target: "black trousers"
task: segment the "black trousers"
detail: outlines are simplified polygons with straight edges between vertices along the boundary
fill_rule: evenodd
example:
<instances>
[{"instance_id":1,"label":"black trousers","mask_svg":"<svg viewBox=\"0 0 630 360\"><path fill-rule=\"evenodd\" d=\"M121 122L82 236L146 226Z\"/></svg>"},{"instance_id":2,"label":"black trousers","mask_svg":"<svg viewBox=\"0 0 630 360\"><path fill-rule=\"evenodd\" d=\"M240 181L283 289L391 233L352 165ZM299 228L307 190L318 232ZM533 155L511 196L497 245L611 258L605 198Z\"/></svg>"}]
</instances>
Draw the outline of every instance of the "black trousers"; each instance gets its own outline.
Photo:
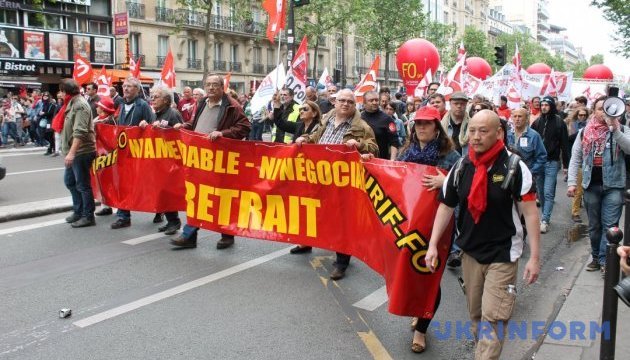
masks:
<instances>
[{"instance_id":1,"label":"black trousers","mask_svg":"<svg viewBox=\"0 0 630 360\"><path fill-rule=\"evenodd\" d=\"M419 318L417 323L415 329L421 333L426 334L432 318L430 319ZM441 286L438 290L438 293L436 299L433 313L435 314L438 310L441 299Z\"/></svg>"}]
</instances>

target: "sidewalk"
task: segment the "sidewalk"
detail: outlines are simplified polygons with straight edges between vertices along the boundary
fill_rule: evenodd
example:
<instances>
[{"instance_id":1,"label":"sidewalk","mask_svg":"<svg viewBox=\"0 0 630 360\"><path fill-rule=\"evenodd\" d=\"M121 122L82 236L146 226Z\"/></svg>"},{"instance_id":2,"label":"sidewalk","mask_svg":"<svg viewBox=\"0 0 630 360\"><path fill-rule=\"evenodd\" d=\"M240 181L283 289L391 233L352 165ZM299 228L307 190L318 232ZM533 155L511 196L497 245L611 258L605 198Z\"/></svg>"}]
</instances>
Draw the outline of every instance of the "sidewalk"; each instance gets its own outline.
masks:
<instances>
[{"instance_id":1,"label":"sidewalk","mask_svg":"<svg viewBox=\"0 0 630 360\"><path fill-rule=\"evenodd\" d=\"M579 267L579 272L575 282L555 320L565 325L567 330L566 335L557 340L547 335L539 349L533 358L537 359L557 359L588 360L599 359L600 345L601 338L599 334L591 338L590 333L592 329L591 322L594 321L600 324L601 320L604 281L599 271L591 272L585 271L586 262ZM615 359L627 359L630 352L630 308L619 300L618 310L616 340ZM585 324L585 339L581 340L577 337L570 339L570 322L581 322ZM559 334L561 330L556 326L555 334Z\"/></svg>"},{"instance_id":2,"label":"sidewalk","mask_svg":"<svg viewBox=\"0 0 630 360\"><path fill-rule=\"evenodd\" d=\"M59 198L10 205L0 206L0 223L33 217L41 216L56 213L70 211L72 210L72 200L70 196L67 197Z\"/></svg>"}]
</instances>

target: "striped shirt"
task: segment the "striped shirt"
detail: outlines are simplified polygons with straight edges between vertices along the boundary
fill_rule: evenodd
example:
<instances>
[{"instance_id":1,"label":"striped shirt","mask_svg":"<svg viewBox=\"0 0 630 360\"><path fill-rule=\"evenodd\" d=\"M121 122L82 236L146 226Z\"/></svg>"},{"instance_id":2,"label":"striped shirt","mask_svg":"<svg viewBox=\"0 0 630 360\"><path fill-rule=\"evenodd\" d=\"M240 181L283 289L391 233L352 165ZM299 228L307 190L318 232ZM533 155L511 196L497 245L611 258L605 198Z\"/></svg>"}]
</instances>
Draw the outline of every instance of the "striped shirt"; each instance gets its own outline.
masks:
<instances>
[{"instance_id":1,"label":"striped shirt","mask_svg":"<svg viewBox=\"0 0 630 360\"><path fill-rule=\"evenodd\" d=\"M337 126L335 128L335 122L333 117L327 123L324 131L317 144L342 144L344 136L351 127L351 122L352 118L349 118Z\"/></svg>"}]
</instances>

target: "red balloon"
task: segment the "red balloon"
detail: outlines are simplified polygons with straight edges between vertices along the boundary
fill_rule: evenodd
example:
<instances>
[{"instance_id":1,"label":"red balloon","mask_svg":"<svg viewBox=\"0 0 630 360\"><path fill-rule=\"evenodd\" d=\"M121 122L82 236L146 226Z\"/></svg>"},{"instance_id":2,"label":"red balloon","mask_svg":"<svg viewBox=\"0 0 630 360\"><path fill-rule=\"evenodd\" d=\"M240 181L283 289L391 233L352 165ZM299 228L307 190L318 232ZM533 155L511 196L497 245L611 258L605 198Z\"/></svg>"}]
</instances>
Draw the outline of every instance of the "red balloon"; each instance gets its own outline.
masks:
<instances>
[{"instance_id":1,"label":"red balloon","mask_svg":"<svg viewBox=\"0 0 630 360\"><path fill-rule=\"evenodd\" d=\"M606 66L602 64L597 64L591 66L586 69L583 75L583 79L590 79L609 80L613 80L614 76L611 70Z\"/></svg>"},{"instance_id":2,"label":"red balloon","mask_svg":"<svg viewBox=\"0 0 630 360\"><path fill-rule=\"evenodd\" d=\"M407 41L399 47L397 52L396 63L400 76L404 83L408 95L412 96L417 85L424 77L429 68L434 76L440 63L440 57L437 49L434 44L424 39L415 38Z\"/></svg>"},{"instance_id":3,"label":"red balloon","mask_svg":"<svg viewBox=\"0 0 630 360\"><path fill-rule=\"evenodd\" d=\"M551 74L551 70L552 70L547 64L541 63L536 63L531 65L527 68L527 72L531 74Z\"/></svg>"},{"instance_id":4,"label":"red balloon","mask_svg":"<svg viewBox=\"0 0 630 360\"><path fill-rule=\"evenodd\" d=\"M489 63L485 59L478 57L472 57L466 59L465 63L466 67L466 71L470 74L482 80L484 80L492 75L492 69Z\"/></svg>"}]
</instances>

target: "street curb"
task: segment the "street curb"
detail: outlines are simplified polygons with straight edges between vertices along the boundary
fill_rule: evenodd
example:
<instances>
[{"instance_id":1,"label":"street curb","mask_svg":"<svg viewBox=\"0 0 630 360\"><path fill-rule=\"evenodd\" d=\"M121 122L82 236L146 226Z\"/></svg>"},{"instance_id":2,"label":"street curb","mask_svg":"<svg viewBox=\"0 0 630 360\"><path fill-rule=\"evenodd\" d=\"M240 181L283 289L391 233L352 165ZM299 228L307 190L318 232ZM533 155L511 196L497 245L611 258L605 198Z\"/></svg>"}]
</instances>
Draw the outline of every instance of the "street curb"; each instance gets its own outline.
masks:
<instances>
[{"instance_id":1,"label":"street curb","mask_svg":"<svg viewBox=\"0 0 630 360\"><path fill-rule=\"evenodd\" d=\"M69 205L65 205L53 206L48 208L40 209L34 209L26 211L16 212L0 215L0 223L42 216L58 213L69 211L73 208L71 204Z\"/></svg>"}]
</instances>

